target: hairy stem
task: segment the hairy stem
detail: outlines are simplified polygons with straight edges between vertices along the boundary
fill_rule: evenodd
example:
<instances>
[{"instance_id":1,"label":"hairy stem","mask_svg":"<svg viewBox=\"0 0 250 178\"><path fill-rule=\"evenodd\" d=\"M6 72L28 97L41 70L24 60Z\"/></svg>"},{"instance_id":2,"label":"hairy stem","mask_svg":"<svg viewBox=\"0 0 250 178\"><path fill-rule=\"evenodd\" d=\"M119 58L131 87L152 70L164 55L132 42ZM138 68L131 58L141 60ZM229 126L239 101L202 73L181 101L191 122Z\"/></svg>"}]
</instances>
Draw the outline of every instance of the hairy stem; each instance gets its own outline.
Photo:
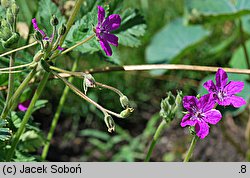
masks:
<instances>
[{"instance_id":1,"label":"hairy stem","mask_svg":"<svg viewBox=\"0 0 250 178\"><path fill-rule=\"evenodd\" d=\"M35 42L28 45L24 46L23 46L19 48L9 51L0 55L0 57L2 57L10 54L24 49L31 47L39 43L37 42Z\"/></svg>"},{"instance_id":2,"label":"hairy stem","mask_svg":"<svg viewBox=\"0 0 250 178\"><path fill-rule=\"evenodd\" d=\"M194 135L191 142L190 146L187 153L183 162L188 162L192 155L197 141L198 140L198 136Z\"/></svg>"},{"instance_id":3,"label":"hairy stem","mask_svg":"<svg viewBox=\"0 0 250 178\"><path fill-rule=\"evenodd\" d=\"M239 26L240 30L239 30L241 41L241 42L243 49L245 57L246 65L247 63L247 68L250 69L250 64L249 57L245 43L244 34L243 27L242 26L242 22L243 21L239 20Z\"/></svg>"},{"instance_id":4,"label":"hairy stem","mask_svg":"<svg viewBox=\"0 0 250 178\"><path fill-rule=\"evenodd\" d=\"M4 119L6 119L7 115L8 115L9 111L13 109L12 107L17 101L19 97L22 93L26 87L29 83L30 81L34 76L36 72L36 66L27 76L25 79L17 89L13 95L10 99L6 104L6 105L3 110L1 114L1 118Z\"/></svg>"},{"instance_id":5,"label":"hairy stem","mask_svg":"<svg viewBox=\"0 0 250 178\"><path fill-rule=\"evenodd\" d=\"M52 138L56 127L62 110L63 106L64 105L69 91L69 87L66 86L64 89L63 93L60 99L59 104L57 108L56 112L53 118L49 132L47 136L47 141L43 149L42 155L41 156L42 160L45 160L47 156L51 141ZM77 69L78 61L78 57L74 62L72 69L72 71L75 71ZM72 83L74 78L72 77L70 77L68 81L71 83Z\"/></svg>"},{"instance_id":6,"label":"hairy stem","mask_svg":"<svg viewBox=\"0 0 250 178\"><path fill-rule=\"evenodd\" d=\"M149 161L152 154L154 148L156 144L164 130L166 128L167 124L165 120L162 120L155 133L152 141L150 145L150 147L147 153L145 160L145 162L148 162Z\"/></svg>"},{"instance_id":7,"label":"hairy stem","mask_svg":"<svg viewBox=\"0 0 250 178\"><path fill-rule=\"evenodd\" d=\"M24 116L20 126L17 131L15 135L14 136L12 144L11 142L11 147L7 154L7 156L6 160L9 161L10 161L15 151L15 149L19 141L21 136L25 129L27 123L31 115L36 102L38 102L37 101L42 93L43 90L45 86L50 75L50 73L46 73L48 72L44 73L43 77L38 86L35 93L27 110Z\"/></svg>"}]
</instances>

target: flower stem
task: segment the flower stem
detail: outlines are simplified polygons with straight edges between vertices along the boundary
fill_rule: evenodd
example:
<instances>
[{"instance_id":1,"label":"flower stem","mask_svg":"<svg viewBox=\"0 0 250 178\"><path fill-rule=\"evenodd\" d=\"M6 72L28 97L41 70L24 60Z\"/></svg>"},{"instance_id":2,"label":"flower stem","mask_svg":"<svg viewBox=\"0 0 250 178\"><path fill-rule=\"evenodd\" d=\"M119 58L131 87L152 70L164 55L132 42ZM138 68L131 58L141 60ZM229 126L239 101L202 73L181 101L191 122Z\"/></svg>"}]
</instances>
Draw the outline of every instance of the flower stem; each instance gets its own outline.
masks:
<instances>
[{"instance_id":1,"label":"flower stem","mask_svg":"<svg viewBox=\"0 0 250 178\"><path fill-rule=\"evenodd\" d=\"M50 66L50 69L54 70L54 71L66 73L72 75L70 76L74 76L78 77L83 78L83 74L82 73L84 72L77 72L77 73L73 71L69 71L55 67L56 66Z\"/></svg>"},{"instance_id":2,"label":"flower stem","mask_svg":"<svg viewBox=\"0 0 250 178\"><path fill-rule=\"evenodd\" d=\"M55 72L52 71L52 72L55 76L63 81L73 92L88 102L92 104L105 114L108 113L115 116L119 118L124 118L120 116L120 114L113 112L107 109L106 109L88 97L77 88L65 79Z\"/></svg>"},{"instance_id":3,"label":"flower stem","mask_svg":"<svg viewBox=\"0 0 250 178\"><path fill-rule=\"evenodd\" d=\"M95 35L96 34L92 34L92 35L80 42L72 46L61 53L62 55L67 53L77 47L83 44L92 39Z\"/></svg>"},{"instance_id":4,"label":"flower stem","mask_svg":"<svg viewBox=\"0 0 250 178\"><path fill-rule=\"evenodd\" d=\"M50 73L46 72L45 72L42 79L39 84L34 95L28 108L24 116L20 126L17 131L15 135L14 134L13 142L12 142L10 150L8 151L6 161L10 161L14 153L16 147L19 141L21 136L25 129L25 127L31 115L36 102L39 98L45 86L50 75Z\"/></svg>"},{"instance_id":5,"label":"flower stem","mask_svg":"<svg viewBox=\"0 0 250 178\"><path fill-rule=\"evenodd\" d=\"M150 145L150 147L147 153L145 160L145 162L148 162L149 161L152 154L154 148L161 135L165 128L166 128L167 124L165 120L162 120L155 133L152 141Z\"/></svg>"},{"instance_id":6,"label":"flower stem","mask_svg":"<svg viewBox=\"0 0 250 178\"><path fill-rule=\"evenodd\" d=\"M37 42L35 42L28 45L24 46L23 46L19 48L9 51L0 55L0 57L2 57L10 54L24 49L28 48L37 44L39 43Z\"/></svg>"},{"instance_id":7,"label":"flower stem","mask_svg":"<svg viewBox=\"0 0 250 178\"><path fill-rule=\"evenodd\" d=\"M47 156L51 141L52 138L56 127L62 110L63 106L64 105L69 91L69 87L66 86L64 89L63 93L60 99L59 104L57 108L56 112L52 121L51 126L49 132L47 136L47 141L43 149L43 151L41 157L42 160L45 160ZM78 63L78 58L75 59L72 69L72 71L75 71L77 69ZM71 83L72 83L74 78L72 77L71 77L67 80Z\"/></svg>"},{"instance_id":8,"label":"flower stem","mask_svg":"<svg viewBox=\"0 0 250 178\"><path fill-rule=\"evenodd\" d=\"M120 97L125 95L119 90L111 86L107 85L97 82L95 82L96 85L101 87L106 88L113 91L119 95Z\"/></svg>"},{"instance_id":9,"label":"flower stem","mask_svg":"<svg viewBox=\"0 0 250 178\"><path fill-rule=\"evenodd\" d=\"M242 22L243 21L239 20L239 24L240 32L239 30L241 41L241 42L243 49L244 53L247 66L248 69L250 69L250 64L249 57L245 43L244 34L243 27L242 26Z\"/></svg>"},{"instance_id":10,"label":"flower stem","mask_svg":"<svg viewBox=\"0 0 250 178\"><path fill-rule=\"evenodd\" d=\"M193 137L189 148L185 158L183 162L188 162L192 155L197 141L198 140L198 136L194 135Z\"/></svg>"},{"instance_id":11,"label":"flower stem","mask_svg":"<svg viewBox=\"0 0 250 178\"><path fill-rule=\"evenodd\" d=\"M11 68L14 66L15 60L14 55L16 54L12 53L10 56L9 67L10 69L9 70L10 74L9 72L8 87L7 95L6 102L7 103L8 103L13 95L14 89L14 74L10 72L12 72Z\"/></svg>"},{"instance_id":12,"label":"flower stem","mask_svg":"<svg viewBox=\"0 0 250 178\"><path fill-rule=\"evenodd\" d=\"M26 87L29 83L30 81L34 76L36 72L36 66L27 76L25 79L17 89L13 95L10 99L6 104L6 105L3 110L0 117L3 119L5 119L7 116L10 110L14 109L13 107L17 101L19 97L22 93Z\"/></svg>"}]
</instances>

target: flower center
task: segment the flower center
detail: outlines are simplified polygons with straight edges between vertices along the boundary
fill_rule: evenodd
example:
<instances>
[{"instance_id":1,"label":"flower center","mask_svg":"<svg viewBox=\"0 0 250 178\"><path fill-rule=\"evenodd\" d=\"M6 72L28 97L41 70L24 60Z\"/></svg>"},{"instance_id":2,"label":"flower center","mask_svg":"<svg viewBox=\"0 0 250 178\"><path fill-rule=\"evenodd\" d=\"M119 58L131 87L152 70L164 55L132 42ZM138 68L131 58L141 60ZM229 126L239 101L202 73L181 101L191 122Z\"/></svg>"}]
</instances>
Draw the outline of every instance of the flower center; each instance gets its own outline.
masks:
<instances>
[{"instance_id":1,"label":"flower center","mask_svg":"<svg viewBox=\"0 0 250 178\"><path fill-rule=\"evenodd\" d=\"M205 116L203 112L199 109L197 107L193 107L192 109L193 113L194 113L192 118L191 119L195 120L202 121Z\"/></svg>"},{"instance_id":2,"label":"flower center","mask_svg":"<svg viewBox=\"0 0 250 178\"><path fill-rule=\"evenodd\" d=\"M221 101L225 100L224 99L227 95L227 93L222 90L219 90L219 92L217 94L219 100Z\"/></svg>"}]
</instances>

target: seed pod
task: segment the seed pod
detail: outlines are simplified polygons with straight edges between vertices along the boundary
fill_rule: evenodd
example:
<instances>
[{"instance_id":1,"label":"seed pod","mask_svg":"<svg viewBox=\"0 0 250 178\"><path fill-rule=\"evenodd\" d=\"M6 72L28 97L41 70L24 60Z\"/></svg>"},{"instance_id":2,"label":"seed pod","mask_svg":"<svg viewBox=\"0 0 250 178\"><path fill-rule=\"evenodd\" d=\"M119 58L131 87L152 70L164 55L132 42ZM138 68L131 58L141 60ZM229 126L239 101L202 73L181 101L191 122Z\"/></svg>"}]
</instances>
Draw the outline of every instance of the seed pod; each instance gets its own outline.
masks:
<instances>
[{"instance_id":1,"label":"seed pod","mask_svg":"<svg viewBox=\"0 0 250 178\"><path fill-rule=\"evenodd\" d=\"M106 114L104 120L106 125L108 129L108 132L112 132L115 131L115 123L113 119L110 115L107 114L107 116Z\"/></svg>"},{"instance_id":2,"label":"seed pod","mask_svg":"<svg viewBox=\"0 0 250 178\"><path fill-rule=\"evenodd\" d=\"M10 1L8 0L1 0L1 6L5 8L9 7L10 3Z\"/></svg>"},{"instance_id":3,"label":"seed pod","mask_svg":"<svg viewBox=\"0 0 250 178\"><path fill-rule=\"evenodd\" d=\"M57 17L56 17L54 14L51 18L50 22L52 26L57 26L59 22Z\"/></svg>"},{"instance_id":4,"label":"seed pod","mask_svg":"<svg viewBox=\"0 0 250 178\"><path fill-rule=\"evenodd\" d=\"M13 14L13 15L17 16L18 12L19 12L19 8L16 4L15 1L14 4L13 2L11 6L11 10Z\"/></svg>"},{"instance_id":5,"label":"seed pod","mask_svg":"<svg viewBox=\"0 0 250 178\"><path fill-rule=\"evenodd\" d=\"M14 22L14 16L11 10L11 9L8 8L6 12L7 23L8 22L11 26Z\"/></svg>"},{"instance_id":6,"label":"seed pod","mask_svg":"<svg viewBox=\"0 0 250 178\"><path fill-rule=\"evenodd\" d=\"M66 27L65 24L61 24L63 25L59 28L58 33L60 35L64 35L66 31Z\"/></svg>"},{"instance_id":7,"label":"seed pod","mask_svg":"<svg viewBox=\"0 0 250 178\"><path fill-rule=\"evenodd\" d=\"M128 117L133 113L134 109L132 108L128 108L124 110L120 113L121 118L122 117L123 118L127 118Z\"/></svg>"},{"instance_id":8,"label":"seed pod","mask_svg":"<svg viewBox=\"0 0 250 178\"><path fill-rule=\"evenodd\" d=\"M121 95L123 96L120 96L120 102L123 108L128 108L129 106L129 100L125 95Z\"/></svg>"},{"instance_id":9,"label":"seed pod","mask_svg":"<svg viewBox=\"0 0 250 178\"><path fill-rule=\"evenodd\" d=\"M39 31L35 31L33 37L34 35L34 38L38 41L42 41L43 40L43 36L42 35Z\"/></svg>"},{"instance_id":10,"label":"seed pod","mask_svg":"<svg viewBox=\"0 0 250 178\"><path fill-rule=\"evenodd\" d=\"M4 48L9 48L13 45L17 43L20 37L21 36L17 33L14 33L8 40L3 42L2 44Z\"/></svg>"}]
</instances>

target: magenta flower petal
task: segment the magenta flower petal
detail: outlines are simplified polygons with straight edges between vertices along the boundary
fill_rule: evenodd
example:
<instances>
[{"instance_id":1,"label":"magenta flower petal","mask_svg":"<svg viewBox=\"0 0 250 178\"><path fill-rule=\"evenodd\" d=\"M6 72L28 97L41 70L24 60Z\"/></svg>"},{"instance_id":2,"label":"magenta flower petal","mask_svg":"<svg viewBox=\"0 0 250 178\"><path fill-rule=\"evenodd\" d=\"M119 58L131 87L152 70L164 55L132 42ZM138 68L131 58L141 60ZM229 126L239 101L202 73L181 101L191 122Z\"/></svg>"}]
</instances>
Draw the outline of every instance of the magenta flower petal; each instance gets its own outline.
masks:
<instances>
[{"instance_id":1,"label":"magenta flower petal","mask_svg":"<svg viewBox=\"0 0 250 178\"><path fill-rule=\"evenodd\" d=\"M203 110L201 111L205 112L210 110L214 108L215 103L213 99L213 96L210 94L205 94L207 95L203 95L199 100L198 105L199 108L203 108Z\"/></svg>"},{"instance_id":2,"label":"magenta flower petal","mask_svg":"<svg viewBox=\"0 0 250 178\"><path fill-rule=\"evenodd\" d=\"M183 99L183 107L189 111L193 108L192 107L197 105L198 101L196 97L194 96L184 96Z\"/></svg>"},{"instance_id":3,"label":"magenta flower petal","mask_svg":"<svg viewBox=\"0 0 250 178\"><path fill-rule=\"evenodd\" d=\"M111 56L112 54L112 50L109 44L116 46L118 46L118 37L110 33L112 31L116 29L120 26L121 22L121 17L117 14L113 14L109 16L105 19L105 11L103 7L99 6L98 7L98 23L95 29L96 36L97 36L100 41L99 41L102 48L105 52L107 56Z\"/></svg>"},{"instance_id":4,"label":"magenta flower petal","mask_svg":"<svg viewBox=\"0 0 250 178\"><path fill-rule=\"evenodd\" d=\"M65 49L60 46L58 46L57 49L61 51L62 51L64 50Z\"/></svg>"},{"instance_id":5,"label":"magenta flower petal","mask_svg":"<svg viewBox=\"0 0 250 178\"><path fill-rule=\"evenodd\" d=\"M219 88L225 86L227 84L228 78L227 74L223 69L219 68L216 74L216 79L215 77L216 82L216 86Z\"/></svg>"},{"instance_id":6,"label":"magenta flower petal","mask_svg":"<svg viewBox=\"0 0 250 178\"><path fill-rule=\"evenodd\" d=\"M99 42L102 48L106 54L107 56L111 56L112 54L112 50L110 46L106 40L100 40Z\"/></svg>"},{"instance_id":7,"label":"magenta flower petal","mask_svg":"<svg viewBox=\"0 0 250 178\"><path fill-rule=\"evenodd\" d=\"M242 91L244 87L244 82L236 81L231 81L225 86L224 90L227 91L227 94L230 95L238 93Z\"/></svg>"},{"instance_id":8,"label":"magenta flower petal","mask_svg":"<svg viewBox=\"0 0 250 178\"><path fill-rule=\"evenodd\" d=\"M246 104L246 102L242 97L236 96L232 96L224 99L226 104L228 105L232 105L233 107L238 108Z\"/></svg>"},{"instance_id":9,"label":"magenta flower petal","mask_svg":"<svg viewBox=\"0 0 250 178\"><path fill-rule=\"evenodd\" d=\"M211 80L209 80L203 84L203 87L209 91L207 92L212 92L216 91L216 87L213 81Z\"/></svg>"},{"instance_id":10,"label":"magenta flower petal","mask_svg":"<svg viewBox=\"0 0 250 178\"><path fill-rule=\"evenodd\" d=\"M121 21L120 15L116 14L113 14L111 15L106 19L105 20L102 25L103 25L103 26L107 31L111 31L115 30L120 27Z\"/></svg>"},{"instance_id":11,"label":"magenta flower petal","mask_svg":"<svg viewBox=\"0 0 250 178\"><path fill-rule=\"evenodd\" d=\"M25 111L27 110L29 106L31 101L29 100L27 100L23 102L18 104L18 108L19 110L24 112Z\"/></svg>"},{"instance_id":12,"label":"magenta flower petal","mask_svg":"<svg viewBox=\"0 0 250 178\"><path fill-rule=\"evenodd\" d=\"M216 109L212 109L206 112L205 113L206 117L203 118L204 121L210 124L214 124L213 125L218 123L221 119L222 117L221 113L217 110Z\"/></svg>"},{"instance_id":13,"label":"magenta flower petal","mask_svg":"<svg viewBox=\"0 0 250 178\"><path fill-rule=\"evenodd\" d=\"M105 10L102 6L98 6L98 24L101 25L101 24L104 20L105 16Z\"/></svg>"},{"instance_id":14,"label":"magenta flower petal","mask_svg":"<svg viewBox=\"0 0 250 178\"><path fill-rule=\"evenodd\" d=\"M118 37L112 34L104 33L103 34L102 38L104 39L109 43L115 46L118 46Z\"/></svg>"},{"instance_id":15,"label":"magenta flower petal","mask_svg":"<svg viewBox=\"0 0 250 178\"><path fill-rule=\"evenodd\" d=\"M209 125L205 122L197 122L196 126L195 124L195 129L196 133L199 138L204 139L209 133Z\"/></svg>"},{"instance_id":16,"label":"magenta flower petal","mask_svg":"<svg viewBox=\"0 0 250 178\"><path fill-rule=\"evenodd\" d=\"M182 119L181 123L181 127L184 127L188 125L193 126L195 125L197 121L195 120L189 119L191 118L191 114L189 113L185 115L184 116Z\"/></svg>"},{"instance_id":17,"label":"magenta flower petal","mask_svg":"<svg viewBox=\"0 0 250 178\"><path fill-rule=\"evenodd\" d=\"M33 18L32 21L33 26L35 30L38 30L39 29L37 23L36 18Z\"/></svg>"}]
</instances>

